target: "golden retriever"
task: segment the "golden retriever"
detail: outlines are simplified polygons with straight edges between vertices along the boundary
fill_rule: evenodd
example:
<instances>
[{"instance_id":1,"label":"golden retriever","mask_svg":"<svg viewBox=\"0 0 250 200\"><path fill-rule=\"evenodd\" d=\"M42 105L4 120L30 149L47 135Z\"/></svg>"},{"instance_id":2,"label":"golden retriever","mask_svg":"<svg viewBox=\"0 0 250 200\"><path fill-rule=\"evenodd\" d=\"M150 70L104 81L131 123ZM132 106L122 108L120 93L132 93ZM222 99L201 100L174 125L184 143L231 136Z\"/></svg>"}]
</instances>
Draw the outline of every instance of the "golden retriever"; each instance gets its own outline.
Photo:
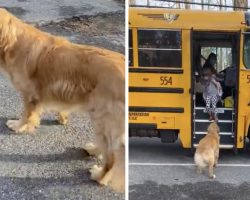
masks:
<instances>
[{"instance_id":1,"label":"golden retriever","mask_svg":"<svg viewBox=\"0 0 250 200\"><path fill-rule=\"evenodd\" d=\"M197 172L202 174L202 170L206 167L208 167L209 177L212 178L216 178L215 174L214 173L214 168L217 165L219 156L219 142L220 138L219 133L219 128L216 122L212 122L209 126L207 135L203 138L200 141L196 150L194 158L195 163L197 167Z\"/></svg>"},{"instance_id":2,"label":"golden retriever","mask_svg":"<svg viewBox=\"0 0 250 200\"><path fill-rule=\"evenodd\" d=\"M124 140L125 128L125 59L123 55L115 52L90 46L73 44L65 39L42 32L18 19L4 9L0 9L0 62L1 68L8 76L16 88L21 94L23 98L24 108L24 112L19 120L8 120L6 124L11 129L17 133L29 133L33 132L40 122L40 115L45 110L53 110L61 112L61 119L62 123L66 123L67 119L67 112L82 110L89 112L95 131L95 142L96 152L101 153L103 159L102 166L95 165L91 170L91 177L101 184L110 186L118 191L124 191L125 187L125 144Z\"/></svg>"}]
</instances>

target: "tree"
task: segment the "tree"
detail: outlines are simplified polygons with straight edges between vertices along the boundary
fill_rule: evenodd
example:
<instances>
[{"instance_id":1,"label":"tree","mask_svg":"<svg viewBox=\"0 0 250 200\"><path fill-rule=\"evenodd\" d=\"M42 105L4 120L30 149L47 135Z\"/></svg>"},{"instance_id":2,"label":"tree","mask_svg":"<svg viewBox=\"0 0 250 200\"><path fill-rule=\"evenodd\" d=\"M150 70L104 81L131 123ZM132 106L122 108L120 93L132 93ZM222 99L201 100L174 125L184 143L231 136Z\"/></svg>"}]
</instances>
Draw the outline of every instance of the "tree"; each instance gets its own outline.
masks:
<instances>
[{"instance_id":1,"label":"tree","mask_svg":"<svg viewBox=\"0 0 250 200\"><path fill-rule=\"evenodd\" d=\"M185 0L186 4L185 2L185 9L190 9L191 7L189 3L190 3L190 0Z\"/></svg>"},{"instance_id":2,"label":"tree","mask_svg":"<svg viewBox=\"0 0 250 200\"><path fill-rule=\"evenodd\" d=\"M242 9L236 8L233 10L248 10L246 9L248 6L248 1L246 0L235 0L234 2L234 6L237 7L245 7L245 9Z\"/></svg>"},{"instance_id":3,"label":"tree","mask_svg":"<svg viewBox=\"0 0 250 200\"><path fill-rule=\"evenodd\" d=\"M129 0L129 5L134 5L135 4L135 0Z\"/></svg>"}]
</instances>

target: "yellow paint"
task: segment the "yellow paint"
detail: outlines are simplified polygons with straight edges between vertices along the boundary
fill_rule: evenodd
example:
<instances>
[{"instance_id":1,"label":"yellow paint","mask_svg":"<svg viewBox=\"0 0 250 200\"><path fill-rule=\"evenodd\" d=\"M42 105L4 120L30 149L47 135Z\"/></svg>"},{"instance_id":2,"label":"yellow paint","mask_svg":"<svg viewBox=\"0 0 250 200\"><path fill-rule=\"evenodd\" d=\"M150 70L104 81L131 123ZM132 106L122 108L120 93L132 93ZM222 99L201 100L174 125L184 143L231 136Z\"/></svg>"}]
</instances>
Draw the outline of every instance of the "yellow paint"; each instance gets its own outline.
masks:
<instances>
[{"instance_id":1,"label":"yellow paint","mask_svg":"<svg viewBox=\"0 0 250 200\"><path fill-rule=\"evenodd\" d=\"M178 74L169 74L163 73L159 74L145 73L130 73L129 78L129 86L134 86L134 87L138 86L143 87L159 87L163 88L165 87L169 88L170 87L174 88L179 87L184 87L185 83L180 79L180 75ZM162 85L161 77L167 77L167 78L171 77L172 79L172 84Z\"/></svg>"},{"instance_id":2,"label":"yellow paint","mask_svg":"<svg viewBox=\"0 0 250 200\"><path fill-rule=\"evenodd\" d=\"M243 148L244 146L244 141L241 141L241 137L245 138L247 135L250 124L250 85L248 82L247 76L250 76L250 70L248 69L244 66L243 55L243 37L241 37L240 46L240 65L239 84L239 94L238 113L238 128L237 143L237 147L239 148ZM246 31L243 28L242 32Z\"/></svg>"},{"instance_id":3,"label":"yellow paint","mask_svg":"<svg viewBox=\"0 0 250 200\"><path fill-rule=\"evenodd\" d=\"M182 29L191 29L192 27L196 29L211 30L238 30L245 27L245 25L241 23L245 21L243 12L236 12L232 11L232 12L215 11L185 10L165 9L157 8L153 9L143 8L129 8L129 27L150 28L159 28ZM179 18L171 23L168 23L167 20L164 20L164 13L179 14Z\"/></svg>"}]
</instances>

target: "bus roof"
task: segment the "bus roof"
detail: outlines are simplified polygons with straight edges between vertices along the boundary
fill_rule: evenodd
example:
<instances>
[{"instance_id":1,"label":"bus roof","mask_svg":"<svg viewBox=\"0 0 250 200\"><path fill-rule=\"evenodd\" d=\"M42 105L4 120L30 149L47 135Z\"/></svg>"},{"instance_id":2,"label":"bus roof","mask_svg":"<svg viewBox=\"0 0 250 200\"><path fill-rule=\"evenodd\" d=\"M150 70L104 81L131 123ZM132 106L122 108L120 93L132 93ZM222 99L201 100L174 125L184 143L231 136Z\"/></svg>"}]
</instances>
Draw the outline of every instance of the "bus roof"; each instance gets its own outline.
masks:
<instances>
[{"instance_id":1,"label":"bus roof","mask_svg":"<svg viewBox=\"0 0 250 200\"><path fill-rule=\"evenodd\" d=\"M247 28L245 16L249 16L242 11L213 11L191 10L172 9L158 8L142 8L130 7L129 12L129 27L133 27L155 29L167 28L174 29L186 29L209 30L239 30L243 28Z\"/></svg>"}]
</instances>

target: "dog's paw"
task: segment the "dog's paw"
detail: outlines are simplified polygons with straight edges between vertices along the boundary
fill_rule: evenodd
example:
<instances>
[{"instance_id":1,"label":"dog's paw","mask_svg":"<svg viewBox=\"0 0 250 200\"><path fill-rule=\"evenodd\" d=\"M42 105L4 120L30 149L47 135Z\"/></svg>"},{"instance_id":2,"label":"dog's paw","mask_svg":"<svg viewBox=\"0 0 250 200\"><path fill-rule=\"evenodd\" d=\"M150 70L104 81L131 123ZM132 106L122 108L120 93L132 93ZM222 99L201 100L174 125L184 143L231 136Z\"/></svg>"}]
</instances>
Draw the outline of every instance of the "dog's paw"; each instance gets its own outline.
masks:
<instances>
[{"instance_id":1,"label":"dog's paw","mask_svg":"<svg viewBox=\"0 0 250 200\"><path fill-rule=\"evenodd\" d=\"M33 125L29 124L25 124L23 125L18 129L17 133L20 133L25 134L25 133L29 134L34 133L36 127Z\"/></svg>"},{"instance_id":2,"label":"dog's paw","mask_svg":"<svg viewBox=\"0 0 250 200\"><path fill-rule=\"evenodd\" d=\"M59 124L64 125L66 125L68 122L68 114L63 112L60 112L58 118L58 120Z\"/></svg>"},{"instance_id":3,"label":"dog's paw","mask_svg":"<svg viewBox=\"0 0 250 200\"><path fill-rule=\"evenodd\" d=\"M20 128L21 124L20 120L8 120L6 123L7 127L12 130L16 132L18 132L16 131Z\"/></svg>"},{"instance_id":4,"label":"dog's paw","mask_svg":"<svg viewBox=\"0 0 250 200\"><path fill-rule=\"evenodd\" d=\"M124 192L125 190L125 182L124 178L120 177L119 178L115 177L113 173L115 172L112 170L111 170L109 171L105 174L105 176L98 182L102 185L108 186L115 190L115 191L120 192Z\"/></svg>"},{"instance_id":5,"label":"dog's paw","mask_svg":"<svg viewBox=\"0 0 250 200\"><path fill-rule=\"evenodd\" d=\"M215 179L216 177L216 175L214 174L210 176L211 179Z\"/></svg>"},{"instance_id":6,"label":"dog's paw","mask_svg":"<svg viewBox=\"0 0 250 200\"><path fill-rule=\"evenodd\" d=\"M117 192L122 193L124 193L125 189L125 182L126 181L122 180L116 178L116 179L113 180L109 182L108 186L110 187Z\"/></svg>"},{"instance_id":7,"label":"dog's paw","mask_svg":"<svg viewBox=\"0 0 250 200\"><path fill-rule=\"evenodd\" d=\"M22 125L20 121L21 120L8 120L6 124L8 127L10 129L14 131L16 132L14 133L23 133L21 134L27 133L29 134L34 132L35 128L35 126L33 125L28 124L24 124Z\"/></svg>"},{"instance_id":8,"label":"dog's paw","mask_svg":"<svg viewBox=\"0 0 250 200\"><path fill-rule=\"evenodd\" d=\"M91 179L99 182L103 176L104 175L104 171L103 167L100 167L96 165L94 165L90 170L91 175Z\"/></svg>"},{"instance_id":9,"label":"dog's paw","mask_svg":"<svg viewBox=\"0 0 250 200\"><path fill-rule=\"evenodd\" d=\"M88 155L95 156L99 156L99 152L97 148L94 143L90 142L91 143L87 143L84 147L84 149L90 154Z\"/></svg>"}]
</instances>

